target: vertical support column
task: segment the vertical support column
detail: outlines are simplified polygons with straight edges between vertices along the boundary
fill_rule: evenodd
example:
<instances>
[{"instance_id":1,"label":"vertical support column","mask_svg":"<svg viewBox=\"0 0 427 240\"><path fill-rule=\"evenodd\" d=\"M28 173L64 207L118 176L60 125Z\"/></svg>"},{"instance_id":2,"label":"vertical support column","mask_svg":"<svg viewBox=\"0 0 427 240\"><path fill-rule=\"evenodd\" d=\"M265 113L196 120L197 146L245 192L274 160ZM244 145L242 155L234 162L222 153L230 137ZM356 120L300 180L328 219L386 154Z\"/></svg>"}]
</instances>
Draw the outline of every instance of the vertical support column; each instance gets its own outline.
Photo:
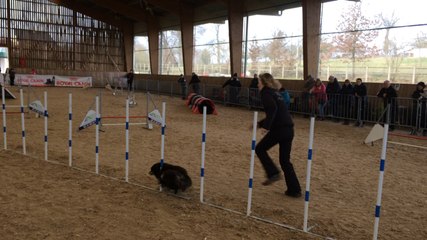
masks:
<instances>
[{"instance_id":1,"label":"vertical support column","mask_svg":"<svg viewBox=\"0 0 427 240\"><path fill-rule=\"evenodd\" d=\"M231 70L230 72L231 76L234 73L241 73L242 69L242 51L243 35L244 1L228 0L228 9L229 31L230 57Z\"/></svg>"},{"instance_id":2,"label":"vertical support column","mask_svg":"<svg viewBox=\"0 0 427 240\"><path fill-rule=\"evenodd\" d=\"M150 56L150 61L151 75L158 75L159 73L159 27L157 21L154 17L148 16L147 15L148 31L149 50Z\"/></svg>"},{"instance_id":3,"label":"vertical support column","mask_svg":"<svg viewBox=\"0 0 427 240\"><path fill-rule=\"evenodd\" d=\"M125 59L125 65L126 71L131 71L129 70L133 68L133 51L134 47L133 30L133 24L131 25L124 25L123 28L124 47Z\"/></svg>"},{"instance_id":4,"label":"vertical support column","mask_svg":"<svg viewBox=\"0 0 427 240\"><path fill-rule=\"evenodd\" d=\"M320 37L321 5L321 1L315 0L302 0L303 20L303 50L304 72L304 79L309 75L316 77L318 76L319 54L320 44Z\"/></svg>"},{"instance_id":5,"label":"vertical support column","mask_svg":"<svg viewBox=\"0 0 427 240\"><path fill-rule=\"evenodd\" d=\"M184 71L184 75L189 77L193 71L193 53L194 29L193 19L194 17L194 7L188 7L180 0L180 13L181 27L182 49L183 55Z\"/></svg>"}]
</instances>

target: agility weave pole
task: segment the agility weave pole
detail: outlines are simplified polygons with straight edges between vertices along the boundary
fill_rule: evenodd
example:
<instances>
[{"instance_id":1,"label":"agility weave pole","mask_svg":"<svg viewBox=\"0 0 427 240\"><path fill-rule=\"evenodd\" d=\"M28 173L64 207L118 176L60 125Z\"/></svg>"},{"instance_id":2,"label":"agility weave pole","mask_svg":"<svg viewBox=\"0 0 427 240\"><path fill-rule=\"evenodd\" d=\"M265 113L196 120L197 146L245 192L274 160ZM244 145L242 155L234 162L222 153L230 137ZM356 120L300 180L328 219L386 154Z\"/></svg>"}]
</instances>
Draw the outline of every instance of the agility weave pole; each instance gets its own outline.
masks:
<instances>
[{"instance_id":1,"label":"agility weave pole","mask_svg":"<svg viewBox=\"0 0 427 240\"><path fill-rule=\"evenodd\" d=\"M307 164L306 185L305 199L304 210L303 232L307 232L309 231L308 226L308 214L309 206L310 190L311 174L311 170L313 149L314 133L315 117L311 115L310 120L310 125L309 140L308 153Z\"/></svg>"},{"instance_id":2,"label":"agility weave pole","mask_svg":"<svg viewBox=\"0 0 427 240\"><path fill-rule=\"evenodd\" d=\"M200 183L200 202L203 203L204 203L204 179L205 161L205 153L206 135L206 120L207 110L206 106L204 107L203 108L203 117L202 136L202 141L201 160L201 167L200 178L201 176Z\"/></svg>"},{"instance_id":3,"label":"agility weave pole","mask_svg":"<svg viewBox=\"0 0 427 240\"><path fill-rule=\"evenodd\" d=\"M252 138L251 151L250 166L250 170L248 188L248 194L247 209L246 216L250 216L251 212L252 197L254 169L254 165L255 151L256 144L257 126L258 112L256 111L254 112L253 125Z\"/></svg>"},{"instance_id":4,"label":"agility weave pole","mask_svg":"<svg viewBox=\"0 0 427 240\"><path fill-rule=\"evenodd\" d=\"M165 117L166 111L165 113L166 107L166 103L164 102L162 102L162 114L161 131L161 148L160 165L160 171L163 167L164 161L164 156L165 138L165 127L166 115ZM160 188L159 186L160 191L162 191L162 187L160 183Z\"/></svg>"},{"instance_id":5,"label":"agility weave pole","mask_svg":"<svg viewBox=\"0 0 427 240\"><path fill-rule=\"evenodd\" d=\"M47 93L48 92L44 91L44 130L45 136L44 134L45 152L45 159L47 162L48 158L48 114L47 105L48 107L47 98Z\"/></svg>"},{"instance_id":6,"label":"agility weave pole","mask_svg":"<svg viewBox=\"0 0 427 240\"><path fill-rule=\"evenodd\" d=\"M381 205L384 176L385 165L387 148L387 144L389 128L389 124L385 122L384 127L384 132L382 146L380 164L380 168L378 184L377 198L375 210L375 218L374 227L373 240L375 240L378 238L378 234L380 215Z\"/></svg>"},{"instance_id":7,"label":"agility weave pole","mask_svg":"<svg viewBox=\"0 0 427 240\"><path fill-rule=\"evenodd\" d=\"M96 96L96 118L95 125L96 123L95 138L95 145L96 143L95 150L95 170L96 174L99 174L99 125L100 121L99 102L99 96Z\"/></svg>"},{"instance_id":8,"label":"agility weave pole","mask_svg":"<svg viewBox=\"0 0 427 240\"><path fill-rule=\"evenodd\" d=\"M68 166L71 167L72 165L72 93L69 93L69 127L69 136L68 140L69 162Z\"/></svg>"},{"instance_id":9,"label":"agility weave pole","mask_svg":"<svg viewBox=\"0 0 427 240\"><path fill-rule=\"evenodd\" d=\"M24 108L23 91L21 87L20 92L21 110L21 117L22 135L22 140L23 150L23 154L26 155L26 144L25 127L25 117Z\"/></svg>"},{"instance_id":10,"label":"agility weave pole","mask_svg":"<svg viewBox=\"0 0 427 240\"><path fill-rule=\"evenodd\" d=\"M129 182L129 99L126 99L126 114L125 133L125 145L126 143L125 150L126 150L125 155L125 181L128 182Z\"/></svg>"},{"instance_id":11,"label":"agility weave pole","mask_svg":"<svg viewBox=\"0 0 427 240\"><path fill-rule=\"evenodd\" d=\"M7 150L7 136L6 115L5 98L5 89L3 85L2 87L2 106L3 124L3 129L4 145L4 149Z\"/></svg>"}]
</instances>

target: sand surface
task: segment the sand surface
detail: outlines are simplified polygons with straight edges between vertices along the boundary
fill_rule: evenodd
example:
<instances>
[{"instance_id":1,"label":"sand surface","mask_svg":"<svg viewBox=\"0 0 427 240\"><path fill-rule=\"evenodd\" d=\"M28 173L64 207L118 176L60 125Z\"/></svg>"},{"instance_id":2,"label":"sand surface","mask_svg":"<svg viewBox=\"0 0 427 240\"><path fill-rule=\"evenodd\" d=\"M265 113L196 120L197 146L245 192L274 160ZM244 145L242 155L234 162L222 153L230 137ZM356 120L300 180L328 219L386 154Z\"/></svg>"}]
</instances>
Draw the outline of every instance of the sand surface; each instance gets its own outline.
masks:
<instances>
[{"instance_id":1,"label":"sand surface","mask_svg":"<svg viewBox=\"0 0 427 240\"><path fill-rule=\"evenodd\" d=\"M123 182L125 175L125 126L101 126L99 150L99 171L104 177L95 175L95 126L78 132L76 130L90 107L94 108L95 95L102 93L102 116L124 116L126 94L113 96L107 89L34 88L30 91L24 88L24 101L40 99L43 103L43 90L48 92L49 125L48 130L49 160L60 164L44 162L44 118L36 118L35 113L25 114L27 156L22 155L21 119L19 114L7 115L8 150L0 151L0 232L3 239L292 239L320 239L313 236L290 230L199 203L202 115L192 113L180 98L154 95L152 100L160 110L162 100L167 104L166 116L165 161L185 167L193 180L193 187L178 195L185 199L158 192L158 185L154 177L148 174L151 165L159 161L161 136L159 125L148 131L140 125L130 125L129 172L129 184ZM309 225L313 233L340 239L372 239L381 147L381 140L372 146L361 144L372 127L357 128L327 121L316 122L312 167ZM205 177L205 202L246 214L250 159L252 111L243 108L229 107L217 104L218 115L209 115L207 121ZM427 239L427 150L389 144L387 155L379 234L381 239ZM255 163L252 215L302 229L303 220L304 198L295 199L284 196L284 180L267 187L261 185L265 175L257 157ZM294 116L296 133L292 153L292 160L303 189L306 181L306 169L309 129L309 119ZM73 94L73 168L67 167L68 161L68 92ZM135 93L137 105L129 110L132 116L146 116L146 93ZM426 146L427 141L390 137L390 140ZM278 165L278 146L269 150ZM124 119L103 119L103 123L124 123ZM18 100L7 100L7 105L20 105ZM19 97L19 88L10 88L13 93ZM144 122L144 119L133 118L130 122ZM20 108L8 108L9 112ZM154 110L151 102L148 109ZM3 149L3 134L0 138Z\"/></svg>"}]
</instances>

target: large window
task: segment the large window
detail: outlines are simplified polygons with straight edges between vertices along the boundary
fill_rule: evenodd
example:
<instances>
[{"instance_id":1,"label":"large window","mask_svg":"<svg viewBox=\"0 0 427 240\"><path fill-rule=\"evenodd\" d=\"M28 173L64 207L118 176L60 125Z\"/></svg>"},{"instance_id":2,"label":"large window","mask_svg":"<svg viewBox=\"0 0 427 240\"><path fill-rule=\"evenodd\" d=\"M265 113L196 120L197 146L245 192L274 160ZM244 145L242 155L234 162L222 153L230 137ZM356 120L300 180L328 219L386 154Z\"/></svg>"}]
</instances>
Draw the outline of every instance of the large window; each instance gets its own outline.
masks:
<instances>
[{"instance_id":1,"label":"large window","mask_svg":"<svg viewBox=\"0 0 427 240\"><path fill-rule=\"evenodd\" d=\"M412 0L403 1L395 0L362 0L361 2L341 1L328 2L323 4L322 33L319 74L322 79L326 79L328 75L334 75L340 80L348 79L353 80L358 77L370 82L380 82L386 79L402 83L415 83L427 77L427 20L424 9L427 5L424 1Z\"/></svg>"},{"instance_id":2,"label":"large window","mask_svg":"<svg viewBox=\"0 0 427 240\"><path fill-rule=\"evenodd\" d=\"M228 21L223 22L225 23L196 25L194 28L195 45L193 59L193 71L199 75L220 76L230 76L230 57L228 27Z\"/></svg>"},{"instance_id":3,"label":"large window","mask_svg":"<svg viewBox=\"0 0 427 240\"><path fill-rule=\"evenodd\" d=\"M275 78L286 79L301 79L303 67L302 58L302 8L295 8L279 12L275 15L251 15L247 20L247 41L244 35L243 53L247 60L243 59L244 63L245 75L249 76L255 73L270 72Z\"/></svg>"},{"instance_id":4,"label":"large window","mask_svg":"<svg viewBox=\"0 0 427 240\"><path fill-rule=\"evenodd\" d=\"M160 34L160 74L167 75L178 75L183 73L183 59L182 50L181 31L162 31Z\"/></svg>"},{"instance_id":5,"label":"large window","mask_svg":"<svg viewBox=\"0 0 427 240\"><path fill-rule=\"evenodd\" d=\"M134 38L134 64L133 68L135 73L150 74L151 72L150 63L149 46L148 37L144 36L138 36Z\"/></svg>"}]
</instances>

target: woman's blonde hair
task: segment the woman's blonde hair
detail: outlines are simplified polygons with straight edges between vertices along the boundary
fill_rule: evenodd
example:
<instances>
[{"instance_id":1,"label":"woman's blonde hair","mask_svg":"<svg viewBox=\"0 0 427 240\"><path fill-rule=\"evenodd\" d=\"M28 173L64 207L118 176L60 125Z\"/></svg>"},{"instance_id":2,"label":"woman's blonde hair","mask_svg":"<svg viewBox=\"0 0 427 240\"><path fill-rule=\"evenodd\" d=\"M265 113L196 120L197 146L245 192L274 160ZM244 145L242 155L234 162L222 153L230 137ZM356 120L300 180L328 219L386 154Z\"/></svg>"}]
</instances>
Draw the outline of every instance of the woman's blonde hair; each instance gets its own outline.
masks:
<instances>
[{"instance_id":1,"label":"woman's blonde hair","mask_svg":"<svg viewBox=\"0 0 427 240\"><path fill-rule=\"evenodd\" d=\"M274 89L279 90L280 89L282 85L281 84L278 80L274 79L274 77L269 73L264 73L259 75L259 78L263 86L269 87Z\"/></svg>"}]
</instances>

